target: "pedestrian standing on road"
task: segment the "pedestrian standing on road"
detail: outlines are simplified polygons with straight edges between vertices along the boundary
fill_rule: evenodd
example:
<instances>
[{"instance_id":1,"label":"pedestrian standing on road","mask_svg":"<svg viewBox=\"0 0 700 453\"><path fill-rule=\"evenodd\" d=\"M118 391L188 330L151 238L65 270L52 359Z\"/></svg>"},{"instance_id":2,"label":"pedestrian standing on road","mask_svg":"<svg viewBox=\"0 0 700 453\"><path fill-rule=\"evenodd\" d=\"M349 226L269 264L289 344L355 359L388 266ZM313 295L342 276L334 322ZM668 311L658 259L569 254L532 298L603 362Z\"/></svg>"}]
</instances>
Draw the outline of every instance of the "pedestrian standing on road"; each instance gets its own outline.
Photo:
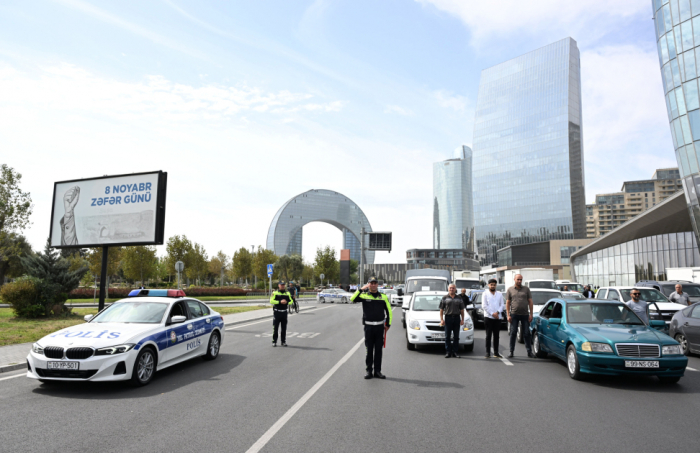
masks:
<instances>
[{"instance_id":1,"label":"pedestrian standing on road","mask_svg":"<svg viewBox=\"0 0 700 453\"><path fill-rule=\"evenodd\" d=\"M445 343L446 353L445 358L455 357L456 359L461 357L457 354L459 347L459 335L460 327L464 325L465 305L461 297L458 297L455 284L450 284L448 288L448 295L443 296L439 306L440 310L440 318L441 324L445 329Z\"/></svg>"},{"instance_id":2,"label":"pedestrian standing on road","mask_svg":"<svg viewBox=\"0 0 700 453\"><path fill-rule=\"evenodd\" d=\"M510 333L510 349L509 358L513 357L518 330L519 325L524 339L528 357L533 358L535 357L531 349L531 339L529 325L533 317L533 302L530 288L522 285L523 277L520 273L515 275L515 285L509 288L506 293L506 309L511 330Z\"/></svg>"},{"instance_id":3,"label":"pedestrian standing on road","mask_svg":"<svg viewBox=\"0 0 700 453\"><path fill-rule=\"evenodd\" d=\"M458 296L462 301L463 302L465 307L465 311L474 319L473 310L470 311L468 307L470 306L470 298L466 293L466 288L461 288L461 292Z\"/></svg>"},{"instance_id":4,"label":"pedestrian standing on road","mask_svg":"<svg viewBox=\"0 0 700 453\"><path fill-rule=\"evenodd\" d=\"M649 325L649 320L647 314L647 308L648 302L640 300L641 293L639 289L633 288L630 293L632 300L624 303L646 324Z\"/></svg>"},{"instance_id":5,"label":"pedestrian standing on road","mask_svg":"<svg viewBox=\"0 0 700 453\"><path fill-rule=\"evenodd\" d=\"M595 294L591 289L591 288L588 284L584 289L583 293L582 293L584 297L589 298L594 298Z\"/></svg>"},{"instance_id":6,"label":"pedestrian standing on road","mask_svg":"<svg viewBox=\"0 0 700 453\"><path fill-rule=\"evenodd\" d=\"M281 324L280 340L281 338L281 345L285 347L287 346L286 341L287 315L287 304L293 300L292 295L285 288L285 281L278 281L278 290L273 292L270 299L273 309L273 332L272 343L273 347L277 347L278 329Z\"/></svg>"},{"instance_id":7,"label":"pedestrian standing on road","mask_svg":"<svg viewBox=\"0 0 700 453\"><path fill-rule=\"evenodd\" d=\"M497 358L502 358L499 352L499 339L501 324L501 320L505 310L505 304L502 293L496 290L497 280L491 278L488 283L488 289L482 294L482 307L484 318L484 325L486 333L486 337L485 341L486 351L485 357L490 359L491 343L493 338L493 356Z\"/></svg>"},{"instance_id":8,"label":"pedestrian standing on road","mask_svg":"<svg viewBox=\"0 0 700 453\"><path fill-rule=\"evenodd\" d=\"M682 284L675 284L675 291L669 297L669 301L679 303L685 305L691 305L691 302L688 293L684 293L682 289Z\"/></svg>"},{"instance_id":9,"label":"pedestrian standing on road","mask_svg":"<svg viewBox=\"0 0 700 453\"><path fill-rule=\"evenodd\" d=\"M363 310L363 323L365 336L366 356L366 370L365 379L370 379L373 377L384 379L387 377L381 373L382 361L382 351L385 336L391 326L392 318L392 310L388 298L385 294L378 292L378 281L375 277L371 277L366 285L356 291L351 298L352 303L361 302Z\"/></svg>"}]
</instances>

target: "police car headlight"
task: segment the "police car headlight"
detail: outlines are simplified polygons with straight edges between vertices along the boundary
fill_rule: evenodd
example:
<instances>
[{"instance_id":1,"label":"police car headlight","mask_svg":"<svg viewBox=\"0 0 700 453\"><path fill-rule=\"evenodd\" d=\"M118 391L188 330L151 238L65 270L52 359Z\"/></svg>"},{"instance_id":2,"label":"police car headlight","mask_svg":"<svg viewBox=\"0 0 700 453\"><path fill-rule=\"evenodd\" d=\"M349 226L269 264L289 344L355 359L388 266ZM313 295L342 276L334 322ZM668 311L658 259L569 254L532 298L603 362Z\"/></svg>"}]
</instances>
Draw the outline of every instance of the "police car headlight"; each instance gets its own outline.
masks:
<instances>
[{"instance_id":1,"label":"police car headlight","mask_svg":"<svg viewBox=\"0 0 700 453\"><path fill-rule=\"evenodd\" d=\"M39 345L38 343L34 343L32 346L32 351L37 354L42 355L44 354L44 348Z\"/></svg>"},{"instance_id":2,"label":"police car headlight","mask_svg":"<svg viewBox=\"0 0 700 453\"><path fill-rule=\"evenodd\" d=\"M103 348L98 349L95 354L96 356L105 355L111 355L124 353L132 349L136 345L132 344L124 344L116 346Z\"/></svg>"},{"instance_id":3,"label":"police car headlight","mask_svg":"<svg viewBox=\"0 0 700 453\"><path fill-rule=\"evenodd\" d=\"M476 310L478 314L483 314L483 310L480 308Z\"/></svg>"},{"instance_id":4,"label":"police car headlight","mask_svg":"<svg viewBox=\"0 0 700 453\"><path fill-rule=\"evenodd\" d=\"M416 320L411 320L409 323L409 328L416 330L420 330L420 323Z\"/></svg>"},{"instance_id":5,"label":"police car headlight","mask_svg":"<svg viewBox=\"0 0 700 453\"><path fill-rule=\"evenodd\" d=\"M465 320L463 327L463 329L464 331L468 331L473 329L473 322L471 318L467 317Z\"/></svg>"},{"instance_id":6,"label":"police car headlight","mask_svg":"<svg viewBox=\"0 0 700 453\"><path fill-rule=\"evenodd\" d=\"M681 354L681 350L679 345L666 345L668 346L663 346L662 350L662 354L665 355L679 355Z\"/></svg>"}]
</instances>

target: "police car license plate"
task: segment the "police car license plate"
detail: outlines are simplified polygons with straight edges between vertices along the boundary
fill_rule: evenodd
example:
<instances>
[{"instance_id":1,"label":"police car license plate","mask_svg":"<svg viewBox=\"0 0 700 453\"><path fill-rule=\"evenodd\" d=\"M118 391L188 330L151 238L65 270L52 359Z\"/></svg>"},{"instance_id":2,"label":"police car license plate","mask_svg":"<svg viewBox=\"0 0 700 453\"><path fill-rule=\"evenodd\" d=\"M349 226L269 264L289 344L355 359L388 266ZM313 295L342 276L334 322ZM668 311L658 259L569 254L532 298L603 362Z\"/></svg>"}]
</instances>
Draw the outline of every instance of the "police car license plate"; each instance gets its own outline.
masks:
<instances>
[{"instance_id":1,"label":"police car license plate","mask_svg":"<svg viewBox=\"0 0 700 453\"><path fill-rule=\"evenodd\" d=\"M443 333L432 333L432 338L435 339L445 339L445 334Z\"/></svg>"},{"instance_id":2,"label":"police car license plate","mask_svg":"<svg viewBox=\"0 0 700 453\"><path fill-rule=\"evenodd\" d=\"M66 362L49 361L47 364L47 369L66 370L79 370L79 362Z\"/></svg>"},{"instance_id":3,"label":"police car license plate","mask_svg":"<svg viewBox=\"0 0 700 453\"><path fill-rule=\"evenodd\" d=\"M628 368L659 368L659 362L657 361L625 361L625 367Z\"/></svg>"}]
</instances>

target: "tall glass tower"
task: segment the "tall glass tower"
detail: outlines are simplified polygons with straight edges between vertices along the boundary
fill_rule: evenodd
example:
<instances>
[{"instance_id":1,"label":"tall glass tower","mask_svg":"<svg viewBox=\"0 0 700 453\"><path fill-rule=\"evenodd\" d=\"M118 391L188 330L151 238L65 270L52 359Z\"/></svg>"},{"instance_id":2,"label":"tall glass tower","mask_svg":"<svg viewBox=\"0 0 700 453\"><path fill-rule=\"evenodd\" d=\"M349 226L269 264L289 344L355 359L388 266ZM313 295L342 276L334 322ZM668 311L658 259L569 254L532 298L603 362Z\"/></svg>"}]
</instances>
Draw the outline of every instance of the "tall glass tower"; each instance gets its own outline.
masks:
<instances>
[{"instance_id":1,"label":"tall glass tower","mask_svg":"<svg viewBox=\"0 0 700 453\"><path fill-rule=\"evenodd\" d=\"M672 138L691 221L697 238L700 237L700 210L698 196L700 189L700 103L697 77L700 73L700 0L653 0L654 19L661 72Z\"/></svg>"},{"instance_id":2,"label":"tall glass tower","mask_svg":"<svg viewBox=\"0 0 700 453\"><path fill-rule=\"evenodd\" d=\"M476 239L480 261L484 264L497 263L496 251L506 246L558 239L586 238L580 74L580 59L576 41L566 38L482 71L477 102L473 141L474 155L473 184Z\"/></svg>"},{"instance_id":3,"label":"tall glass tower","mask_svg":"<svg viewBox=\"0 0 700 453\"><path fill-rule=\"evenodd\" d=\"M433 205L434 209L433 232L433 249L460 249L474 252L474 231L472 185L472 150L467 146L463 146L456 149L454 158L433 164Z\"/></svg>"}]
</instances>

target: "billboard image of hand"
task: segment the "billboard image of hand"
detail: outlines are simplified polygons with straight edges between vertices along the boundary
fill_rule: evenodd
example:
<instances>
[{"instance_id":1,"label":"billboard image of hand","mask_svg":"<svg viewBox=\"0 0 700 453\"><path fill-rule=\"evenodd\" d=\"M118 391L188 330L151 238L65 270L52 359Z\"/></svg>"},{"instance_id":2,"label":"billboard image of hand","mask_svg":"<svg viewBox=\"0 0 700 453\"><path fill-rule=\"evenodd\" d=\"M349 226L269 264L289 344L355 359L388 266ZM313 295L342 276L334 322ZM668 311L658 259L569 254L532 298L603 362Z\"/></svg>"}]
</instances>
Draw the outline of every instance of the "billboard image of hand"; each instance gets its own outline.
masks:
<instances>
[{"instance_id":1,"label":"billboard image of hand","mask_svg":"<svg viewBox=\"0 0 700 453\"><path fill-rule=\"evenodd\" d=\"M64 208L65 210L64 215L60 222L61 224L61 245L78 245L78 241L76 233L75 224L74 210L79 200L80 192L80 186L75 186L64 193L63 200Z\"/></svg>"}]
</instances>

